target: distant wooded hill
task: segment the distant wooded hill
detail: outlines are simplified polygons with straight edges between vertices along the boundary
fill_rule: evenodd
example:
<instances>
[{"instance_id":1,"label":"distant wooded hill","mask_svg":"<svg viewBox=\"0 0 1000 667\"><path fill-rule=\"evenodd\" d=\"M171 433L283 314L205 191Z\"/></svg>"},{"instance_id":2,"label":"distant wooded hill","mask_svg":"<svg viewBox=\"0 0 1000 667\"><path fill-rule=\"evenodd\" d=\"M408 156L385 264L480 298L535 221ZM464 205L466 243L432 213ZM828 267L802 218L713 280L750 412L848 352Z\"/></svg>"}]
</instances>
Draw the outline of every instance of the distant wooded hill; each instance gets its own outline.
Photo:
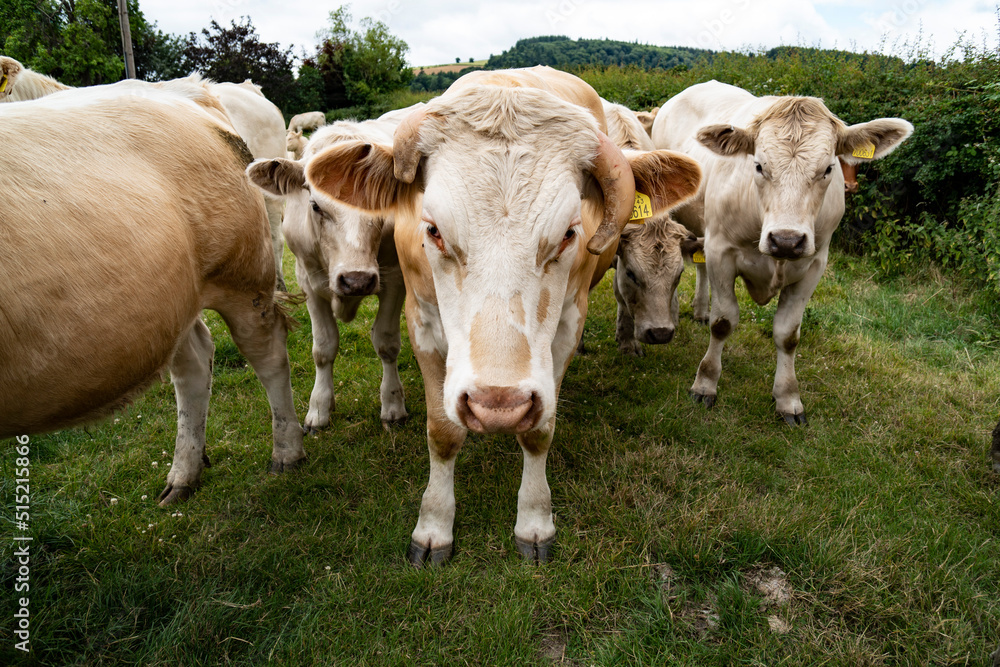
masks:
<instances>
[{"instance_id":1,"label":"distant wooded hill","mask_svg":"<svg viewBox=\"0 0 1000 667\"><path fill-rule=\"evenodd\" d=\"M690 66L702 58L711 57L713 52L708 50L683 47L665 47L602 39L585 39L575 40L565 36L542 36L518 41L515 46L499 55L492 55L486 64L486 69L529 67L537 65L548 65L555 68L564 69L589 65L624 66L632 65L648 69L655 68L669 69L679 66Z\"/></svg>"}]
</instances>

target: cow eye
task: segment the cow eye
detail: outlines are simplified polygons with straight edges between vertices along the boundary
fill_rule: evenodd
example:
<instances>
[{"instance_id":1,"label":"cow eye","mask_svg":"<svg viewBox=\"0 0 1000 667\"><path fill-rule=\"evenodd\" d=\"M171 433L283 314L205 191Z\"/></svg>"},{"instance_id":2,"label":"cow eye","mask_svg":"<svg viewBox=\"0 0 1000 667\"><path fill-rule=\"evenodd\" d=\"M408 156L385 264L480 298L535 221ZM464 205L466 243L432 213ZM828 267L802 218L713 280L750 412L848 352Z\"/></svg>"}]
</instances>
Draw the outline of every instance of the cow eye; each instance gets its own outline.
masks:
<instances>
[{"instance_id":1,"label":"cow eye","mask_svg":"<svg viewBox=\"0 0 1000 667\"><path fill-rule=\"evenodd\" d=\"M832 172L833 166L831 165L829 166L828 166L825 172L824 176L829 176Z\"/></svg>"},{"instance_id":2,"label":"cow eye","mask_svg":"<svg viewBox=\"0 0 1000 667\"><path fill-rule=\"evenodd\" d=\"M634 283L638 284L638 281L636 276L632 270L627 268L625 273L627 278Z\"/></svg>"},{"instance_id":3,"label":"cow eye","mask_svg":"<svg viewBox=\"0 0 1000 667\"><path fill-rule=\"evenodd\" d=\"M318 203L314 201L311 202L311 207L314 212L321 214L322 210Z\"/></svg>"},{"instance_id":4,"label":"cow eye","mask_svg":"<svg viewBox=\"0 0 1000 667\"><path fill-rule=\"evenodd\" d=\"M439 231L437 227L433 225L429 225L427 229L427 234L437 241L442 239Z\"/></svg>"},{"instance_id":5,"label":"cow eye","mask_svg":"<svg viewBox=\"0 0 1000 667\"><path fill-rule=\"evenodd\" d=\"M756 172L759 174L763 174L763 169L761 164L756 162L755 166Z\"/></svg>"},{"instance_id":6,"label":"cow eye","mask_svg":"<svg viewBox=\"0 0 1000 667\"><path fill-rule=\"evenodd\" d=\"M566 231L563 240L567 242L572 240L576 234L575 229L571 228Z\"/></svg>"}]
</instances>

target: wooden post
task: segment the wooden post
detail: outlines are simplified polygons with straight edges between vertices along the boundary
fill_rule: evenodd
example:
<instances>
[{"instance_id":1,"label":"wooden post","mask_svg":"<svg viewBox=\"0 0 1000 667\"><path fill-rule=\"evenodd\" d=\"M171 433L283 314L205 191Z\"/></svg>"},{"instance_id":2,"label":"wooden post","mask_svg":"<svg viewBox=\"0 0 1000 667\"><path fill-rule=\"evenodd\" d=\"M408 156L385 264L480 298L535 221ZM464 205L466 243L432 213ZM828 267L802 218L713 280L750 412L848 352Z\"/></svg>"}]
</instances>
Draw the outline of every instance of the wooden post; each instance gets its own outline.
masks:
<instances>
[{"instance_id":1,"label":"wooden post","mask_svg":"<svg viewBox=\"0 0 1000 667\"><path fill-rule=\"evenodd\" d=\"M124 57L126 69L126 78L132 79L136 78L135 66L130 31L127 4L127 0L117 0L118 4L119 16L122 36Z\"/></svg>"}]
</instances>

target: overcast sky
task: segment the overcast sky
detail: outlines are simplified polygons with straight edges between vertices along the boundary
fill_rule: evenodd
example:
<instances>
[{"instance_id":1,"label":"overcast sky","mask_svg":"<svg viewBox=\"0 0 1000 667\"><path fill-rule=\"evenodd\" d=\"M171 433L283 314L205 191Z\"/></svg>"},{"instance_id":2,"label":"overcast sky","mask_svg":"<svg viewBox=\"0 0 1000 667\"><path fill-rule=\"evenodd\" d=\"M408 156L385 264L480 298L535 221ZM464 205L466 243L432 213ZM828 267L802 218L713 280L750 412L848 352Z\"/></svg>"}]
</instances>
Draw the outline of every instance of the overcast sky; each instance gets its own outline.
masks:
<instances>
[{"instance_id":1,"label":"overcast sky","mask_svg":"<svg viewBox=\"0 0 1000 667\"><path fill-rule=\"evenodd\" d=\"M673 0L495 0L491 2L442 0L356 0L349 5L355 21L366 16L381 20L409 45L409 62L415 66L451 63L456 59L482 59L510 48L518 39L559 33L574 38L604 38L667 46L687 46L719 50L796 45L857 50L881 50L890 54L907 56L901 45L915 42L922 33L922 43L937 57L964 32L980 44L997 45L998 32L996 0L895 0L888 2L864 0L703 0L682 2ZM263 41L295 46L297 56L303 48L314 51L317 30L326 25L329 12L340 5L312 0L140 0L140 7L148 20L156 21L162 31L183 35L207 27L212 17L224 25L241 16L249 16Z\"/></svg>"}]
</instances>

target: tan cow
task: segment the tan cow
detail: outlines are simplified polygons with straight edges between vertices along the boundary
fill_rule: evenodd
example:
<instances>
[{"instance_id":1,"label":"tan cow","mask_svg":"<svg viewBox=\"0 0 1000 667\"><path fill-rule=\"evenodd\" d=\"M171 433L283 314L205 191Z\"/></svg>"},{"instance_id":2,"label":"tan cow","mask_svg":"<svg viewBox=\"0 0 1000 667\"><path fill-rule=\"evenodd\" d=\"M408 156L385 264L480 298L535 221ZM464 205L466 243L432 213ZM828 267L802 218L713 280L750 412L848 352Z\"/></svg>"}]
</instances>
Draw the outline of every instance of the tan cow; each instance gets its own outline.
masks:
<instances>
[{"instance_id":1,"label":"tan cow","mask_svg":"<svg viewBox=\"0 0 1000 667\"><path fill-rule=\"evenodd\" d=\"M283 115L277 107L263 96L260 87L247 80L240 84L205 82L211 87L211 91L221 102L231 122L255 158L285 157L284 140L285 129ZM22 66L20 62L0 55L0 76L6 77L6 94L0 89L0 102L12 102L32 100L71 88L49 77ZM282 268L283 246L281 235L282 201L267 197L265 199L271 231L276 270L276 285L279 290L285 290ZM195 74L188 78L194 83L201 83L201 75Z\"/></svg>"},{"instance_id":2,"label":"tan cow","mask_svg":"<svg viewBox=\"0 0 1000 667\"><path fill-rule=\"evenodd\" d=\"M643 353L642 344L664 344L672 341L679 319L677 288L686 260L691 261L694 254L702 249L702 242L667 214L662 215L630 223L622 230L614 264L615 272L613 287L617 303L616 340L620 352L638 356ZM610 139L625 152L654 150L653 143L633 111L622 105L602 100Z\"/></svg>"},{"instance_id":3,"label":"tan cow","mask_svg":"<svg viewBox=\"0 0 1000 667\"><path fill-rule=\"evenodd\" d=\"M397 114L384 119L355 122L342 121L319 129L309 141L302 161L276 160L257 160L248 169L248 175L260 188L287 200L283 228L285 238L296 259L296 278L306 297L312 323L313 349L316 377L304 426L307 432L315 432L329 425L335 402L332 367L339 350L338 321L349 322L353 320L363 299L376 293L379 304L371 335L374 348L382 361L383 375L380 392L382 422L386 426L403 421L407 416L397 362L401 343L400 320L405 294L405 289L394 242L392 216L373 214L348 207L310 189L304 174L307 165L320 152L339 143L361 141L381 144L391 150L393 132L401 119Z\"/></svg>"},{"instance_id":4,"label":"tan cow","mask_svg":"<svg viewBox=\"0 0 1000 667\"><path fill-rule=\"evenodd\" d=\"M265 388L272 413L273 438L272 471L286 470L304 458L301 432L294 410L286 348L286 318L273 299L273 270L263 198L242 172L251 158L216 97L202 84L181 80L165 84L134 82L65 91L35 101L1 106L0 172L5 176L4 204L0 211L0 280L5 292L0 318L0 438L59 429L101 418L126 405L169 367L178 401L178 427L174 457L160 504L186 499L199 483L205 457L206 420L212 377L213 343L200 314L204 307L219 311Z\"/></svg>"},{"instance_id":5,"label":"tan cow","mask_svg":"<svg viewBox=\"0 0 1000 667\"><path fill-rule=\"evenodd\" d=\"M374 143L345 143L326 149L311 160L305 172L311 188L354 207L394 213L396 245L406 285L406 316L409 335L425 384L430 477L407 555L413 564L443 562L452 552L455 507L453 466L468 432L515 434L523 450L524 465L514 532L519 551L527 559L547 560L555 535L545 465L555 426L558 389L579 340L587 310L587 295L593 276L609 264L619 232L630 217L637 188L651 197L655 212L668 208L696 191L700 171L692 160L666 151L646 153L627 159L603 132L603 112L599 96L580 79L547 68L471 73L399 124L391 150Z\"/></svg>"},{"instance_id":6,"label":"tan cow","mask_svg":"<svg viewBox=\"0 0 1000 667\"><path fill-rule=\"evenodd\" d=\"M660 107L653 107L649 112L643 111L635 112L637 117L647 134L651 136L653 124L660 109Z\"/></svg>"},{"instance_id":7,"label":"tan cow","mask_svg":"<svg viewBox=\"0 0 1000 667\"><path fill-rule=\"evenodd\" d=\"M825 269L831 237L844 212L845 187L838 159L854 163L881 158L896 148L913 130L911 123L893 117L848 126L833 115L817 97L758 97L733 86L713 81L690 87L667 102L654 122L653 141L658 147L680 150L700 161L706 173L698 195L674 213L677 220L698 234L704 232L708 279L711 287L711 340L690 391L693 397L710 407L715 403L724 342L739 322L739 311L734 290L735 278L742 277L752 298L761 306L780 294L772 330L778 358L773 388L777 411L788 424L807 423L794 368L803 311Z\"/></svg>"},{"instance_id":8,"label":"tan cow","mask_svg":"<svg viewBox=\"0 0 1000 667\"><path fill-rule=\"evenodd\" d=\"M298 160L302 159L308 140L303 135L303 130L298 130L294 131L289 129L286 135L286 150L288 159Z\"/></svg>"},{"instance_id":9,"label":"tan cow","mask_svg":"<svg viewBox=\"0 0 1000 667\"><path fill-rule=\"evenodd\" d=\"M293 131L301 133L305 131L315 131L326 124L326 118L324 113L320 111L312 111L298 114L292 117L288 124L289 131Z\"/></svg>"}]
</instances>

